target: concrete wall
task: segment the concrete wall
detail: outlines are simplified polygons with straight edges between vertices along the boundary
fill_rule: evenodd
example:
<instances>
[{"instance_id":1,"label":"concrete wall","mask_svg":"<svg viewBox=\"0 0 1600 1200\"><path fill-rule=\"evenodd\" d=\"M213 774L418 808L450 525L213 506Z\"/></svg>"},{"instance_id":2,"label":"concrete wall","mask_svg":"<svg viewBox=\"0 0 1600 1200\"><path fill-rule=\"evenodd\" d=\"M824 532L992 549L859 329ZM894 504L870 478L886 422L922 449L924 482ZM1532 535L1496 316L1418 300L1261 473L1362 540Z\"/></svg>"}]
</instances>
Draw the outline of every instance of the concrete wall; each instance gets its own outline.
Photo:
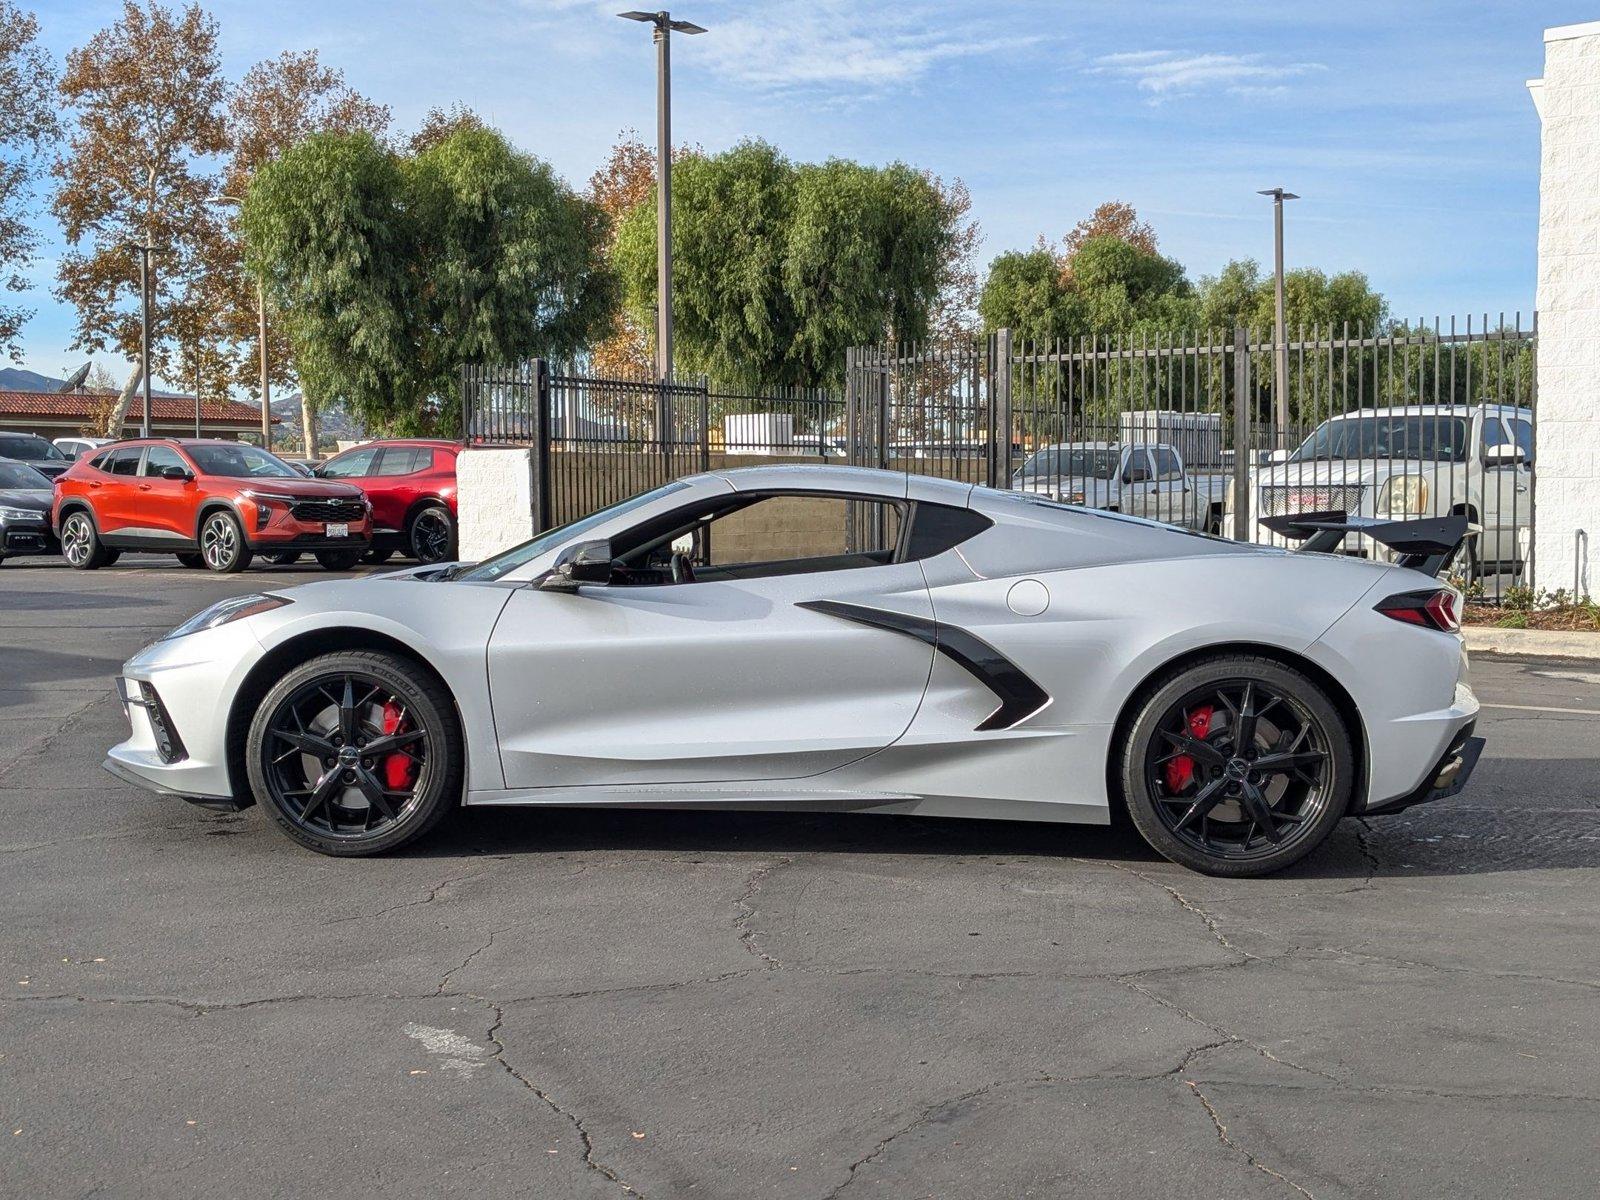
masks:
<instances>
[{"instance_id":1,"label":"concrete wall","mask_svg":"<svg viewBox=\"0 0 1600 1200\"><path fill-rule=\"evenodd\" d=\"M1594 593L1600 585L1600 365L1600 22L1549 29L1545 34L1545 75L1528 86L1542 121L1538 277L1538 435L1536 479L1536 582L1543 588L1573 588L1575 573L1581 589ZM1576 534L1581 528L1589 534L1586 548Z\"/></svg>"},{"instance_id":2,"label":"concrete wall","mask_svg":"<svg viewBox=\"0 0 1600 1200\"><path fill-rule=\"evenodd\" d=\"M527 448L473 449L457 457L458 553L463 561L479 561L534 536L531 460L532 451Z\"/></svg>"}]
</instances>

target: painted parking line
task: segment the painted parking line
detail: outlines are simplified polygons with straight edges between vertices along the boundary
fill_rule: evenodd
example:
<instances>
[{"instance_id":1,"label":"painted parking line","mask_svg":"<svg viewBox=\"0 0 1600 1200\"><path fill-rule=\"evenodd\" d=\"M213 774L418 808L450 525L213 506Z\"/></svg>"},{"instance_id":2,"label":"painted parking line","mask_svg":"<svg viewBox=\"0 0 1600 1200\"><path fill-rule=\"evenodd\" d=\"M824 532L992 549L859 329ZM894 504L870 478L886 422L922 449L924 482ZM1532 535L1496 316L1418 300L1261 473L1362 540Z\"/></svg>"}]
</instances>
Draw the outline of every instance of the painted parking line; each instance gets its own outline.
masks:
<instances>
[{"instance_id":1,"label":"painted parking line","mask_svg":"<svg viewBox=\"0 0 1600 1200\"><path fill-rule=\"evenodd\" d=\"M1600 716L1600 709L1586 709L1524 705L1480 702L1480 708L1487 709L1547 713L1569 715Z\"/></svg>"}]
</instances>

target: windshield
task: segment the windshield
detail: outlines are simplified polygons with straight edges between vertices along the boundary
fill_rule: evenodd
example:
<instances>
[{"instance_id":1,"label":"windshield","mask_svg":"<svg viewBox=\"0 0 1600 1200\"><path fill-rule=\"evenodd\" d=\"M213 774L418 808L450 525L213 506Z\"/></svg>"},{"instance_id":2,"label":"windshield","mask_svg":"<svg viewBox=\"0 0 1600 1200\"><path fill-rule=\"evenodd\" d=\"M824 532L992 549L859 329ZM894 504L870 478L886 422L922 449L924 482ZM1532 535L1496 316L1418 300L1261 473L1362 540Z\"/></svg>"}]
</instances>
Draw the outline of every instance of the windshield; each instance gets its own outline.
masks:
<instances>
[{"instance_id":1,"label":"windshield","mask_svg":"<svg viewBox=\"0 0 1600 1200\"><path fill-rule=\"evenodd\" d=\"M1290 458L1289 462L1366 459L1404 459L1449 462L1466 462L1470 430L1466 418L1414 414L1410 415L1370 416L1334 419L1322 424Z\"/></svg>"},{"instance_id":2,"label":"windshield","mask_svg":"<svg viewBox=\"0 0 1600 1200\"><path fill-rule=\"evenodd\" d=\"M651 491L637 495L565 525L546 532L531 540L484 561L454 577L468 581L494 581L552 549L620 515L643 506L663 496L686 489L689 485L680 481L674 481Z\"/></svg>"},{"instance_id":3,"label":"windshield","mask_svg":"<svg viewBox=\"0 0 1600 1200\"><path fill-rule=\"evenodd\" d=\"M241 478L300 478L299 473L277 457L256 447L241 443L236 445L202 444L191 444L184 447L202 475Z\"/></svg>"},{"instance_id":4,"label":"windshield","mask_svg":"<svg viewBox=\"0 0 1600 1200\"><path fill-rule=\"evenodd\" d=\"M0 489L31 490L52 490L52 484L47 478L30 467L17 463L0 462Z\"/></svg>"},{"instance_id":5,"label":"windshield","mask_svg":"<svg viewBox=\"0 0 1600 1200\"><path fill-rule=\"evenodd\" d=\"M1064 477L1110 479L1115 473L1119 453L1117 449L1103 448L1096 449L1051 447L1036 452L1028 458L1018 472L1020 478Z\"/></svg>"},{"instance_id":6,"label":"windshield","mask_svg":"<svg viewBox=\"0 0 1600 1200\"><path fill-rule=\"evenodd\" d=\"M0 457L32 461L46 460L51 461L66 461L65 455L49 441L35 435L0 434Z\"/></svg>"}]
</instances>

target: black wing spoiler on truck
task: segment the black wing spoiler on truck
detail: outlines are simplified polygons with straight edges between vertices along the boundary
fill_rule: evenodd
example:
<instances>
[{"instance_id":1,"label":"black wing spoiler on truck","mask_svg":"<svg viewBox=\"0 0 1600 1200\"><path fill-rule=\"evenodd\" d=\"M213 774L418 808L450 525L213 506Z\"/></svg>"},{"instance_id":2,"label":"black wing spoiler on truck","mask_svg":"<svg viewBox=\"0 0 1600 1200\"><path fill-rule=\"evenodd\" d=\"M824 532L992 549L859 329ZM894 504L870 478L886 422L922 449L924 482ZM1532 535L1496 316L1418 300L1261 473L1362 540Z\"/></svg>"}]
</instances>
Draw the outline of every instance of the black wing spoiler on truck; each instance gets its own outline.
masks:
<instances>
[{"instance_id":1,"label":"black wing spoiler on truck","mask_svg":"<svg viewBox=\"0 0 1600 1200\"><path fill-rule=\"evenodd\" d=\"M1463 515L1397 521L1371 517L1349 516L1342 510L1260 517L1260 524L1275 533L1302 544L1298 549L1310 552L1335 552L1346 535L1355 534L1367 536L1399 553L1398 565L1436 576L1449 565L1466 539L1479 531Z\"/></svg>"}]
</instances>

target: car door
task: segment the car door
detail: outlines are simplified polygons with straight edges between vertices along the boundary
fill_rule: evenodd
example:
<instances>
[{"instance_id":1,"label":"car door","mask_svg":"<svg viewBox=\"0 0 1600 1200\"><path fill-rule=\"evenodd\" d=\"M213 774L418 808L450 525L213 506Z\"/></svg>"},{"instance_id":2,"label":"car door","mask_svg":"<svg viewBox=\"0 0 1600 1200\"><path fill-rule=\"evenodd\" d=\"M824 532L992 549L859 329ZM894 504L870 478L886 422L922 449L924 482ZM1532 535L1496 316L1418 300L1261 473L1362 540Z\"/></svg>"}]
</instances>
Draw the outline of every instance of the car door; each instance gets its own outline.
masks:
<instances>
[{"instance_id":1,"label":"car door","mask_svg":"<svg viewBox=\"0 0 1600 1200\"><path fill-rule=\"evenodd\" d=\"M197 487L192 479L166 479L162 473L171 467L192 473L192 468L172 446L151 445L146 452L138 479L135 500L137 523L141 536L186 543L193 541L197 534Z\"/></svg>"},{"instance_id":2,"label":"car door","mask_svg":"<svg viewBox=\"0 0 1600 1200\"><path fill-rule=\"evenodd\" d=\"M114 535L124 531L134 537L140 524L138 474L144 450L142 445L120 447L111 452L105 463L104 476L90 481L89 497L99 532Z\"/></svg>"},{"instance_id":3,"label":"car door","mask_svg":"<svg viewBox=\"0 0 1600 1200\"><path fill-rule=\"evenodd\" d=\"M1123 465L1120 489L1120 511L1134 515L1156 519L1156 487L1154 467L1148 449L1137 447L1130 451Z\"/></svg>"},{"instance_id":4,"label":"car door","mask_svg":"<svg viewBox=\"0 0 1600 1200\"><path fill-rule=\"evenodd\" d=\"M366 490L373 505L373 517L378 528L388 530L403 530L408 507L420 496L415 477L432 466L432 452L424 447L390 445L382 448L367 478L351 480Z\"/></svg>"},{"instance_id":5,"label":"car door","mask_svg":"<svg viewBox=\"0 0 1600 1200\"><path fill-rule=\"evenodd\" d=\"M1483 529L1480 560L1486 563L1510 563L1518 558L1517 529L1529 524L1530 466L1526 463L1490 463L1489 452L1504 447L1521 446L1525 453L1531 444L1531 426L1522 421L1527 430L1515 434L1501 415L1489 410L1483 414L1479 457L1482 468L1481 498L1482 502L1481 522Z\"/></svg>"},{"instance_id":6,"label":"car door","mask_svg":"<svg viewBox=\"0 0 1600 1200\"><path fill-rule=\"evenodd\" d=\"M929 642L889 627L898 620L931 630L932 606L919 564L895 561L892 552L820 554L848 542L847 521L858 531L875 526L871 516L839 507L839 528L800 530L773 509L753 514L738 530L710 526L697 582L590 585L563 594L525 585L509 601L489 643L489 678L506 785L513 788L594 785L627 786L786 779L815 775L869 755L898 739L910 724L926 688L934 652ZM761 561L759 538L809 557Z\"/></svg>"}]
</instances>

